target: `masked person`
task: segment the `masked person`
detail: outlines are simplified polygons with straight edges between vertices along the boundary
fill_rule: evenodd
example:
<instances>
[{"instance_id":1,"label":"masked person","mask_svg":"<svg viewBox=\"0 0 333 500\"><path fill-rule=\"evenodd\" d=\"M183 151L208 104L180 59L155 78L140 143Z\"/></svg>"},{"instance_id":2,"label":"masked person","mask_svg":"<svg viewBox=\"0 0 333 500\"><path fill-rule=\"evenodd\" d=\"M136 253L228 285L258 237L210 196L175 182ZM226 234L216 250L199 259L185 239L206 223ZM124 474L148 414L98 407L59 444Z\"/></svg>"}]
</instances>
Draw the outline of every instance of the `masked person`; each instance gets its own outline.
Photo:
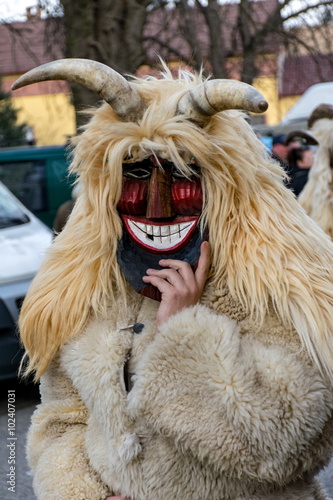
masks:
<instances>
[{"instance_id":1,"label":"masked person","mask_svg":"<svg viewBox=\"0 0 333 500\"><path fill-rule=\"evenodd\" d=\"M321 104L314 109L309 118L308 123L308 127L317 139L319 144L314 158L314 162L310 172L309 177L299 199L299 201L306 211L331 238L333 238L333 106L329 104Z\"/></svg>"},{"instance_id":2,"label":"masked person","mask_svg":"<svg viewBox=\"0 0 333 500\"><path fill-rule=\"evenodd\" d=\"M290 162L289 164L291 172L290 174L291 180L288 186L294 193L297 196L299 196L307 182L310 170L312 166L314 157L314 153L313 149L309 146L302 146L298 148L294 148L290 154Z\"/></svg>"},{"instance_id":3,"label":"masked person","mask_svg":"<svg viewBox=\"0 0 333 500\"><path fill-rule=\"evenodd\" d=\"M41 403L33 416L28 438L28 458L33 472L35 493L39 499L84 500L125 497L135 500L297 500L322 500L326 498L314 476L329 461L333 448L333 389L332 281L333 245L306 214L283 183L284 172L271 158L238 109L261 113L268 107L261 94L247 84L225 80L207 80L183 71L175 80L166 68L160 78L126 80L110 68L88 60L62 60L34 69L19 79L14 88L47 79L65 79L82 82L107 101L92 113L92 118L76 141L71 169L80 179L81 193L63 231L58 235L26 297L19 322L28 361L26 372L40 379Z\"/></svg>"}]
</instances>

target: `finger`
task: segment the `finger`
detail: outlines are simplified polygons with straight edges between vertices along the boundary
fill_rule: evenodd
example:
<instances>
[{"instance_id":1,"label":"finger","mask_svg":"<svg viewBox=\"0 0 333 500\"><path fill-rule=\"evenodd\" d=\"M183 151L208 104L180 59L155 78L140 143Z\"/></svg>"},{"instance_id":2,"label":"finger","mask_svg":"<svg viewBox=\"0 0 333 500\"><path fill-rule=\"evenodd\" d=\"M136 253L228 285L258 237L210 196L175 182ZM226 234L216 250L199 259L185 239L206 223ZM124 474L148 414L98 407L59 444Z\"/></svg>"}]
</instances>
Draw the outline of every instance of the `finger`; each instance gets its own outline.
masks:
<instances>
[{"instance_id":1,"label":"finger","mask_svg":"<svg viewBox=\"0 0 333 500\"><path fill-rule=\"evenodd\" d=\"M141 279L146 283L148 283L156 287L162 294L172 290L174 289L174 287L164 279L160 278L156 276L145 276Z\"/></svg>"},{"instance_id":2,"label":"finger","mask_svg":"<svg viewBox=\"0 0 333 500\"><path fill-rule=\"evenodd\" d=\"M145 272L150 276L157 276L163 279L168 281L171 285L179 289L184 288L185 286L185 282L182 276L174 269L165 269L159 270L153 269L149 269Z\"/></svg>"},{"instance_id":3,"label":"finger","mask_svg":"<svg viewBox=\"0 0 333 500\"><path fill-rule=\"evenodd\" d=\"M162 259L159 263L160 265L164 267L168 267L177 271L184 280L185 282L189 283L191 279L193 282L194 280L194 274L190 264L184 261L173 259Z\"/></svg>"},{"instance_id":4,"label":"finger","mask_svg":"<svg viewBox=\"0 0 333 500\"><path fill-rule=\"evenodd\" d=\"M195 276L198 286L203 289L204 286L207 279L211 262L210 253L210 244L206 241L201 244L200 252L200 256L197 268L195 272Z\"/></svg>"}]
</instances>

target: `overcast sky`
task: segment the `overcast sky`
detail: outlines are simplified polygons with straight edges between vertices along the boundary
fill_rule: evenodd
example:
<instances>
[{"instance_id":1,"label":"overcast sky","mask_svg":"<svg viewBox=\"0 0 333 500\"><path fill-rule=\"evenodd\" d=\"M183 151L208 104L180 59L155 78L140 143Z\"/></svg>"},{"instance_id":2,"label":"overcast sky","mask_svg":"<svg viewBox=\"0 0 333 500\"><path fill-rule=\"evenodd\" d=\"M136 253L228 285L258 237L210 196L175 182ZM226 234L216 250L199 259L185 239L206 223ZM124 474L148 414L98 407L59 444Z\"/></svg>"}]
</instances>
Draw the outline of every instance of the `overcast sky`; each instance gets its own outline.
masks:
<instances>
[{"instance_id":1,"label":"overcast sky","mask_svg":"<svg viewBox=\"0 0 333 500\"><path fill-rule=\"evenodd\" d=\"M26 18L25 13L26 15L26 8L35 6L38 2L35 0L0 0L0 20L25 20Z\"/></svg>"},{"instance_id":2,"label":"overcast sky","mask_svg":"<svg viewBox=\"0 0 333 500\"><path fill-rule=\"evenodd\" d=\"M26 8L35 6L38 3L37 0L0 0L0 21L3 20L9 21L14 20L26 20ZM317 3L318 0L294 0L290 3L293 9L299 9L302 5L311 4ZM55 0L49 0L51 4L55 2Z\"/></svg>"}]
</instances>

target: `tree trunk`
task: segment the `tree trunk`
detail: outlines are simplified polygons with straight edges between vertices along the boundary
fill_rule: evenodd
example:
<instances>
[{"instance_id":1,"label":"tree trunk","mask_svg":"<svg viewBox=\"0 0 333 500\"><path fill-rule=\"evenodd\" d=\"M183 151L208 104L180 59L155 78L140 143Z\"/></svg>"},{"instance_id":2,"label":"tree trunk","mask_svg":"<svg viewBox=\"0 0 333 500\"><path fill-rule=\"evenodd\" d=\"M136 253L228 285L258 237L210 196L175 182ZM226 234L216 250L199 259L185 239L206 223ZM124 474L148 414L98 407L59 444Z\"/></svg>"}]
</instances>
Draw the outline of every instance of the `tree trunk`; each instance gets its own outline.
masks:
<instances>
[{"instance_id":1,"label":"tree trunk","mask_svg":"<svg viewBox=\"0 0 333 500\"><path fill-rule=\"evenodd\" d=\"M224 38L222 34L223 24L220 13L221 11L219 4L217 0L208 0L207 6L203 7L201 3L197 1L197 3L201 9L206 21L209 33L210 55L210 61L212 73L215 78L226 78L225 58L224 47Z\"/></svg>"},{"instance_id":2,"label":"tree trunk","mask_svg":"<svg viewBox=\"0 0 333 500\"><path fill-rule=\"evenodd\" d=\"M66 57L75 57L92 59L110 66L121 74L132 73L145 61L145 55L143 47L143 28L147 14L147 7L151 2L147 0L94 0L60 0L63 7L66 33ZM83 109L97 104L98 98L94 93L79 84L72 84L73 100L77 115L77 126L79 127L86 122L85 116L80 113Z\"/></svg>"}]
</instances>

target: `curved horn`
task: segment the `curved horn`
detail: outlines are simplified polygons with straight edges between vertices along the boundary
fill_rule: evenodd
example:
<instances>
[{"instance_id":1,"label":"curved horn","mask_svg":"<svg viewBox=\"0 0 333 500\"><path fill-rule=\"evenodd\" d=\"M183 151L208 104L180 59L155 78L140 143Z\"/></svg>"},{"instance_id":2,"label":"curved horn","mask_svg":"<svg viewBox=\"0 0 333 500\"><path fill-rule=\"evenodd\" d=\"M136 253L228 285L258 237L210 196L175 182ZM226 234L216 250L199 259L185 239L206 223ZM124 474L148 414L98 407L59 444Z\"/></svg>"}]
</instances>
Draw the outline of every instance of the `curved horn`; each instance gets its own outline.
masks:
<instances>
[{"instance_id":1,"label":"curved horn","mask_svg":"<svg viewBox=\"0 0 333 500\"><path fill-rule=\"evenodd\" d=\"M71 58L57 60L37 67L29 71L23 75L13 84L12 89L15 90L24 86L35 83L48 80L66 80L72 82L78 82L95 92L111 106L119 117L125 121L129 121L138 117L141 113L143 109L143 103L138 93L133 89L128 81L113 69L101 63L88 59Z\"/></svg>"},{"instance_id":2,"label":"curved horn","mask_svg":"<svg viewBox=\"0 0 333 500\"><path fill-rule=\"evenodd\" d=\"M296 140L299 138L304 139L307 145L318 145L318 142L316 138L310 133L306 131L302 130L294 130L296 131L289 132L286 137L283 144L288 145L291 141Z\"/></svg>"},{"instance_id":3,"label":"curved horn","mask_svg":"<svg viewBox=\"0 0 333 500\"><path fill-rule=\"evenodd\" d=\"M239 109L249 111L256 113L261 113L267 110L268 104L260 92L250 85L238 81L225 79L207 81L194 87L182 96L179 100L176 113L189 115L192 120L199 123L205 122L207 118L221 111L232 109Z\"/></svg>"}]
</instances>

